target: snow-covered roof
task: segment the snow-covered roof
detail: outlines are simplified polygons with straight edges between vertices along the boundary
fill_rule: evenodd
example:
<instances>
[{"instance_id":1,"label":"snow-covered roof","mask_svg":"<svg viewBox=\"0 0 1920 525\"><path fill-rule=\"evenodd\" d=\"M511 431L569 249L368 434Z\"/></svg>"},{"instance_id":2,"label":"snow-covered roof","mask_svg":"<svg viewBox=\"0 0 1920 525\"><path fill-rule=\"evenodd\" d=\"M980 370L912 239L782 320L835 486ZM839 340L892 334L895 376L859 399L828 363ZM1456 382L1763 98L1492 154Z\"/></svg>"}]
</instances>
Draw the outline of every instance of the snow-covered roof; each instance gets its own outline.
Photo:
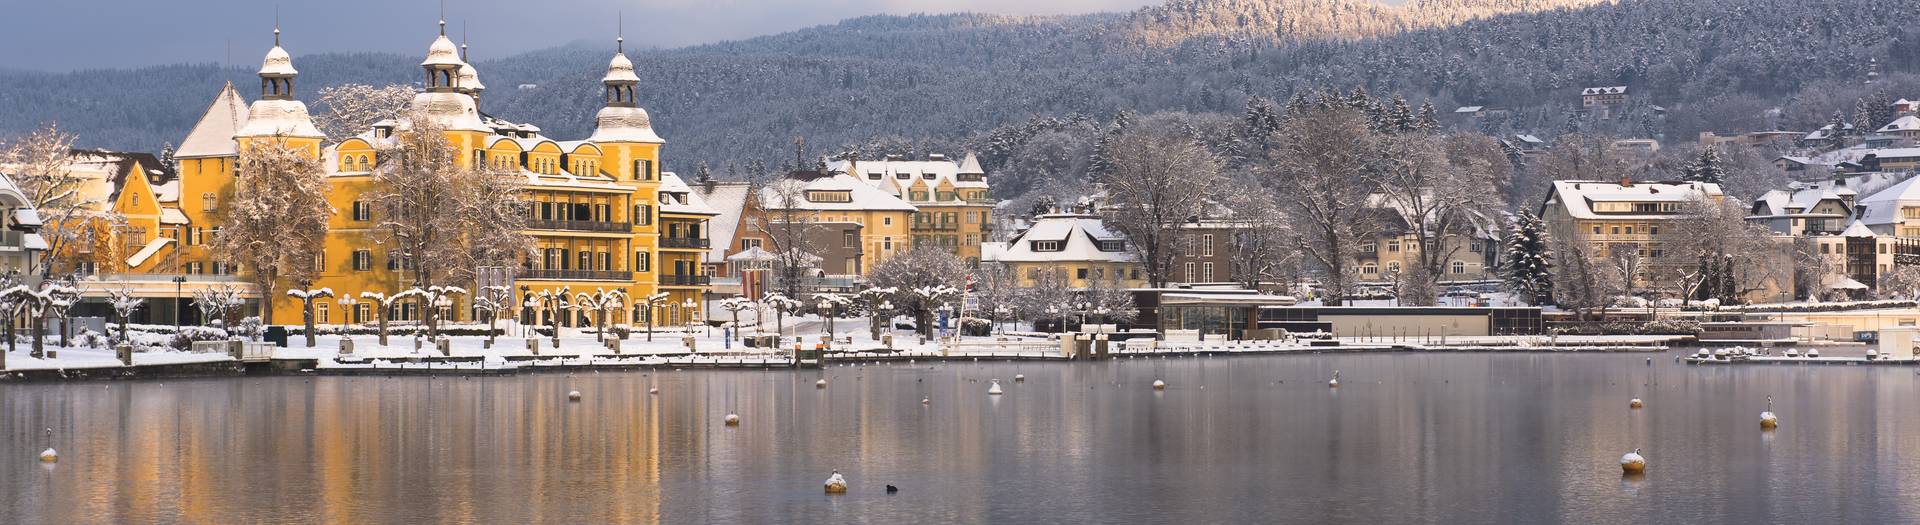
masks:
<instances>
[{"instance_id":1,"label":"snow-covered roof","mask_svg":"<svg viewBox=\"0 0 1920 525\"><path fill-rule=\"evenodd\" d=\"M475 91L481 91L485 89L485 85L478 79L477 70L470 64L463 62L458 71L458 79L457 86L463 89Z\"/></svg>"},{"instance_id":2,"label":"snow-covered roof","mask_svg":"<svg viewBox=\"0 0 1920 525\"><path fill-rule=\"evenodd\" d=\"M740 226L740 219L746 207L750 184L742 182L716 182L711 184L697 183L693 185L694 190L707 205L716 211L717 215L709 221L706 231L711 243L709 260L719 260L724 258L726 250L731 246Z\"/></svg>"},{"instance_id":3,"label":"snow-covered roof","mask_svg":"<svg viewBox=\"0 0 1920 525\"><path fill-rule=\"evenodd\" d=\"M1096 240L1121 241L1126 239L1110 232L1098 216L1074 214L1050 214L1037 217L1033 226L1004 243L987 242L982 244L982 261L1012 263L1062 262L1068 261L1130 263L1136 260L1130 250L1102 251ZM1034 251L1034 242L1046 241L1059 242L1059 251Z\"/></svg>"},{"instance_id":4,"label":"snow-covered roof","mask_svg":"<svg viewBox=\"0 0 1920 525\"><path fill-rule=\"evenodd\" d=\"M1909 206L1920 206L1920 178L1905 174L1899 182L1859 199L1858 204L1865 210L1859 219L1869 227L1890 225L1903 222L1900 209ZM1879 174L1888 178L1892 175Z\"/></svg>"},{"instance_id":5,"label":"snow-covered roof","mask_svg":"<svg viewBox=\"0 0 1920 525\"><path fill-rule=\"evenodd\" d=\"M262 76L272 75L277 76L293 76L297 74L297 70L291 65L291 59L289 53L280 46L276 44L265 56L258 74Z\"/></svg>"},{"instance_id":6,"label":"snow-covered roof","mask_svg":"<svg viewBox=\"0 0 1920 525\"><path fill-rule=\"evenodd\" d=\"M659 188L661 211L663 213L702 215L718 215L718 211L707 205L699 195L694 193L677 174L670 172L663 172L661 176L661 184ZM711 234L710 228L707 233Z\"/></svg>"},{"instance_id":7,"label":"snow-covered roof","mask_svg":"<svg viewBox=\"0 0 1920 525\"><path fill-rule=\"evenodd\" d=\"M1907 115L1897 119L1876 130L1879 133L1888 133L1920 131L1920 118L1913 115Z\"/></svg>"},{"instance_id":8,"label":"snow-covered roof","mask_svg":"<svg viewBox=\"0 0 1920 525\"><path fill-rule=\"evenodd\" d=\"M1607 86L1605 87L1590 87L1583 89L1582 94L1587 95L1616 94L1626 94L1628 90L1628 86Z\"/></svg>"},{"instance_id":9,"label":"snow-covered roof","mask_svg":"<svg viewBox=\"0 0 1920 525\"><path fill-rule=\"evenodd\" d=\"M1536 136L1529 134L1515 134L1514 137L1523 142L1530 144L1544 144L1544 141Z\"/></svg>"},{"instance_id":10,"label":"snow-covered roof","mask_svg":"<svg viewBox=\"0 0 1920 525\"><path fill-rule=\"evenodd\" d=\"M305 104L297 100L270 100L262 99L254 102L248 111L246 124L234 135L238 137L267 137L278 136L325 139L325 135L314 126Z\"/></svg>"},{"instance_id":11,"label":"snow-covered roof","mask_svg":"<svg viewBox=\"0 0 1920 525\"><path fill-rule=\"evenodd\" d=\"M426 57L421 66L432 66L439 65L458 66L465 63L459 59L457 46L442 33L430 46Z\"/></svg>"},{"instance_id":12,"label":"snow-covered roof","mask_svg":"<svg viewBox=\"0 0 1920 525\"><path fill-rule=\"evenodd\" d=\"M1476 113L1484 109L1484 106L1463 106L1456 109L1453 113Z\"/></svg>"},{"instance_id":13,"label":"snow-covered roof","mask_svg":"<svg viewBox=\"0 0 1920 525\"><path fill-rule=\"evenodd\" d=\"M911 198L912 189L918 188L926 193L924 200L913 201L919 204L938 204L938 196L933 190L944 183L955 189L985 189L989 187L976 157L970 152L962 163L957 163L944 156L922 160L866 160L854 162L844 160L828 163L829 171L842 171L853 175L855 179L894 195ZM960 174L981 175L975 180L961 180ZM944 201L963 205L965 201Z\"/></svg>"},{"instance_id":14,"label":"snow-covered roof","mask_svg":"<svg viewBox=\"0 0 1920 525\"><path fill-rule=\"evenodd\" d=\"M19 208L14 210L13 215L13 221L15 225L26 226L41 226L42 222L36 209L30 208Z\"/></svg>"},{"instance_id":15,"label":"snow-covered roof","mask_svg":"<svg viewBox=\"0 0 1920 525\"><path fill-rule=\"evenodd\" d=\"M1831 123L1805 135L1802 140L1812 141L1828 139L1834 131L1835 126ZM1843 123L1841 125L1841 130L1851 130L1855 127L1850 123Z\"/></svg>"},{"instance_id":16,"label":"snow-covered roof","mask_svg":"<svg viewBox=\"0 0 1920 525\"><path fill-rule=\"evenodd\" d=\"M1695 182L1635 182L1628 186L1624 186L1617 182L1575 181L1554 181L1552 201L1564 207L1569 215L1578 219L1621 218L1660 218L1666 215L1619 213L1600 214L1593 211L1591 204L1598 202L1659 202L1670 203L1687 201L1699 196L1715 197L1724 195L1718 184Z\"/></svg>"},{"instance_id":17,"label":"snow-covered roof","mask_svg":"<svg viewBox=\"0 0 1920 525\"><path fill-rule=\"evenodd\" d=\"M477 131L491 134L494 130L481 120L473 98L465 94L448 92L422 92L415 95L409 106L411 111L424 113L444 129L459 131Z\"/></svg>"},{"instance_id":18,"label":"snow-covered roof","mask_svg":"<svg viewBox=\"0 0 1920 525\"><path fill-rule=\"evenodd\" d=\"M148 242L141 250L124 260L129 268L135 268L141 265L167 245L173 242L173 238L164 236L160 236Z\"/></svg>"},{"instance_id":19,"label":"snow-covered roof","mask_svg":"<svg viewBox=\"0 0 1920 525\"><path fill-rule=\"evenodd\" d=\"M916 207L900 198L857 180L850 175L838 172L823 174L812 172L803 172L790 175L763 188L760 195L760 204L767 209L783 209L790 206L784 201L782 193L799 193L800 201L791 205L793 209L814 210L866 210L889 211L919 211ZM817 191L848 192L849 202L818 202L807 199L807 193Z\"/></svg>"},{"instance_id":20,"label":"snow-covered roof","mask_svg":"<svg viewBox=\"0 0 1920 525\"><path fill-rule=\"evenodd\" d=\"M234 156L238 154L237 144L233 139L248 118L247 104L229 82L221 90L183 141L174 155L176 159Z\"/></svg>"},{"instance_id":21,"label":"snow-covered roof","mask_svg":"<svg viewBox=\"0 0 1920 525\"><path fill-rule=\"evenodd\" d=\"M180 178L175 177L158 184L153 184L152 187L156 201L164 203L178 202L180 190L181 182Z\"/></svg>"},{"instance_id":22,"label":"snow-covered roof","mask_svg":"<svg viewBox=\"0 0 1920 525\"><path fill-rule=\"evenodd\" d=\"M1876 158L1881 160L1890 159L1899 159L1920 158L1920 148L1885 148L1873 150L1870 154Z\"/></svg>"},{"instance_id":23,"label":"snow-covered roof","mask_svg":"<svg viewBox=\"0 0 1920 525\"><path fill-rule=\"evenodd\" d=\"M29 250L45 250L49 249L49 245L45 239L39 233L27 233L22 236L22 248Z\"/></svg>"},{"instance_id":24,"label":"snow-covered roof","mask_svg":"<svg viewBox=\"0 0 1920 525\"><path fill-rule=\"evenodd\" d=\"M607 72L603 79L603 83L626 82L639 83L634 65L624 52L618 52L610 61Z\"/></svg>"},{"instance_id":25,"label":"snow-covered roof","mask_svg":"<svg viewBox=\"0 0 1920 525\"><path fill-rule=\"evenodd\" d=\"M1855 238L1870 238L1876 235L1860 220L1854 220L1841 234L1842 237Z\"/></svg>"},{"instance_id":26,"label":"snow-covered roof","mask_svg":"<svg viewBox=\"0 0 1920 525\"><path fill-rule=\"evenodd\" d=\"M622 142L664 144L664 140L652 129L650 117L644 109L637 107L608 106L601 109L596 116L597 124L594 133L587 139L593 142Z\"/></svg>"},{"instance_id":27,"label":"snow-covered roof","mask_svg":"<svg viewBox=\"0 0 1920 525\"><path fill-rule=\"evenodd\" d=\"M184 225L190 223L189 218L176 207L162 207L160 220L162 224Z\"/></svg>"}]
</instances>

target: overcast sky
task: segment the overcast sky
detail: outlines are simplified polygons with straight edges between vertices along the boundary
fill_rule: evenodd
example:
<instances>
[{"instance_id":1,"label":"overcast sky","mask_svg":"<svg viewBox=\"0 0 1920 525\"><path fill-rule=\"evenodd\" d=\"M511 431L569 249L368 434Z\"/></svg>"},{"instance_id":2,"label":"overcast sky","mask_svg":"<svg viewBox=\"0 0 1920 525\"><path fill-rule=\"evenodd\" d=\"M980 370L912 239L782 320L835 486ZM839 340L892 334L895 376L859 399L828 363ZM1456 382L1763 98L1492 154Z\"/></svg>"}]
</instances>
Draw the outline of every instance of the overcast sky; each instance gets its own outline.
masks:
<instances>
[{"instance_id":1,"label":"overcast sky","mask_svg":"<svg viewBox=\"0 0 1920 525\"><path fill-rule=\"evenodd\" d=\"M1130 10L1159 0L447 0L448 33L457 37L462 20L467 24L475 60L587 40L612 40L617 13L624 13L628 43L672 47L776 33L871 14L939 13L965 11L1011 14L1053 14ZM62 70L228 60L230 44L234 63L254 63L270 44L275 2L257 0L12 0L5 2L8 22L0 25L0 68ZM279 2L284 43L293 54L364 51L422 53L433 38L439 5L438 0L327 0Z\"/></svg>"}]
</instances>

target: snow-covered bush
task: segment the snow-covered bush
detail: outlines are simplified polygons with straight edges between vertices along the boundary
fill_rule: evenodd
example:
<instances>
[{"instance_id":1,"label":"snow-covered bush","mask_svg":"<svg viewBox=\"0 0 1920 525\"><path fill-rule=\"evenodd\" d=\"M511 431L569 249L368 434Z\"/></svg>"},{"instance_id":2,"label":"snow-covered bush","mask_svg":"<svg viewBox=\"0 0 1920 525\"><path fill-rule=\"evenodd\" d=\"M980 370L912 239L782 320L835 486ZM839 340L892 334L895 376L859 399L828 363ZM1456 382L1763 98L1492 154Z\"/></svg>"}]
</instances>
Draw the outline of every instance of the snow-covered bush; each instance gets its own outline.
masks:
<instances>
[{"instance_id":1,"label":"snow-covered bush","mask_svg":"<svg viewBox=\"0 0 1920 525\"><path fill-rule=\"evenodd\" d=\"M226 341L230 336L227 331L218 327L204 327L184 326L176 333L172 334L168 346L177 351L190 351L194 342L209 341Z\"/></svg>"},{"instance_id":2,"label":"snow-covered bush","mask_svg":"<svg viewBox=\"0 0 1920 525\"><path fill-rule=\"evenodd\" d=\"M75 337L75 343L81 347L88 348L98 349L107 347L109 342L103 334L88 329L84 329Z\"/></svg>"},{"instance_id":3,"label":"snow-covered bush","mask_svg":"<svg viewBox=\"0 0 1920 525\"><path fill-rule=\"evenodd\" d=\"M257 340L263 332L264 326L261 319L257 316L250 316L242 319L237 325L234 331L234 335L250 340Z\"/></svg>"}]
</instances>

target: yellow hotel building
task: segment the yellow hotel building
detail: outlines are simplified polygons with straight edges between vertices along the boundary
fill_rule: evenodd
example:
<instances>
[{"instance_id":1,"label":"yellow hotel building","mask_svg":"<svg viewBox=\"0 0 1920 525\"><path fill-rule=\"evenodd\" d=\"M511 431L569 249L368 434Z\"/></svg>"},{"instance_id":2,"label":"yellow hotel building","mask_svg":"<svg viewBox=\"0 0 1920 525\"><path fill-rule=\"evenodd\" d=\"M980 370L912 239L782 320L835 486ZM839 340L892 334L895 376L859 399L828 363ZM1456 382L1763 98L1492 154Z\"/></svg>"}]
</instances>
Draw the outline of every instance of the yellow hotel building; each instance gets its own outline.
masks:
<instances>
[{"instance_id":1,"label":"yellow hotel building","mask_svg":"<svg viewBox=\"0 0 1920 525\"><path fill-rule=\"evenodd\" d=\"M170 195L159 195L145 180L131 180L113 205L144 226L123 232L139 236L125 244L139 249L126 258L128 274L177 274L199 284L230 273L206 247L219 232L221 203L232 195L235 165L249 145L279 140L306 149L324 161L333 213L315 288L329 288L341 297L368 292L391 294L413 287L406 256L387 252L379 241L379 210L371 203L381 146L410 131L413 114L433 119L445 132L464 168L478 164L521 173L536 252L515 269L516 304L524 304L524 295L566 288L576 293L618 289L636 299L660 292L670 293L667 305L653 312L656 324L669 326L703 319L700 303L709 281L700 270L707 251L706 221L715 215L677 176L659 170L663 139L652 130L649 114L635 103L637 73L622 49L613 56L604 79L605 99L594 133L585 140L559 141L541 135L538 127L504 121L479 111L483 83L444 32L444 21L422 64L426 86L397 120L380 121L364 132L332 143L313 125L304 104L294 97L295 70L288 53L275 42L260 68L262 97L247 107L230 84L220 93L177 152L179 178ZM374 322L373 305L344 303L337 298L319 302L315 320L322 324ZM282 293L275 297L273 324L300 324L303 316L301 302ZM444 313L449 320L473 320L472 296L460 296ZM624 323L641 323L647 314L629 305L608 318ZM401 321L422 318L412 305L396 305L390 317ZM281 283L279 290L297 288L299 283ZM562 321L575 326L585 315ZM478 292L472 282L461 286Z\"/></svg>"}]
</instances>

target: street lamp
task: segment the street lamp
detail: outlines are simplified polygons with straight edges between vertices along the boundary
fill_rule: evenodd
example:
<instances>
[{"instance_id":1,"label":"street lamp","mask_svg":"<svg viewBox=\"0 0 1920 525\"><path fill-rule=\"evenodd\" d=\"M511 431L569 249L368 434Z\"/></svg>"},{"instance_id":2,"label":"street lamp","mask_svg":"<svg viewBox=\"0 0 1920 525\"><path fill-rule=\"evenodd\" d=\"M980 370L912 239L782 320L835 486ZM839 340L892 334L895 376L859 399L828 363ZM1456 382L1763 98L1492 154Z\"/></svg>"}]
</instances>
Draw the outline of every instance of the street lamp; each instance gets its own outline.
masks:
<instances>
[{"instance_id":1,"label":"street lamp","mask_svg":"<svg viewBox=\"0 0 1920 525\"><path fill-rule=\"evenodd\" d=\"M695 323L694 315L698 304L693 298L689 297L683 301L681 305L687 317L686 321L688 334L691 336L695 329L694 327Z\"/></svg>"},{"instance_id":2,"label":"street lamp","mask_svg":"<svg viewBox=\"0 0 1920 525\"><path fill-rule=\"evenodd\" d=\"M172 278L172 282L176 284L176 301L173 306L175 311L174 320L175 333L178 333L181 323L181 317L182 303L184 302L183 293L184 284L187 280L184 275L179 275Z\"/></svg>"},{"instance_id":3,"label":"street lamp","mask_svg":"<svg viewBox=\"0 0 1920 525\"><path fill-rule=\"evenodd\" d=\"M342 309L343 319L355 319L354 324L364 322L357 318L358 311L357 306L359 302L356 298L349 294L344 294L337 299L337 303L341 305Z\"/></svg>"}]
</instances>

